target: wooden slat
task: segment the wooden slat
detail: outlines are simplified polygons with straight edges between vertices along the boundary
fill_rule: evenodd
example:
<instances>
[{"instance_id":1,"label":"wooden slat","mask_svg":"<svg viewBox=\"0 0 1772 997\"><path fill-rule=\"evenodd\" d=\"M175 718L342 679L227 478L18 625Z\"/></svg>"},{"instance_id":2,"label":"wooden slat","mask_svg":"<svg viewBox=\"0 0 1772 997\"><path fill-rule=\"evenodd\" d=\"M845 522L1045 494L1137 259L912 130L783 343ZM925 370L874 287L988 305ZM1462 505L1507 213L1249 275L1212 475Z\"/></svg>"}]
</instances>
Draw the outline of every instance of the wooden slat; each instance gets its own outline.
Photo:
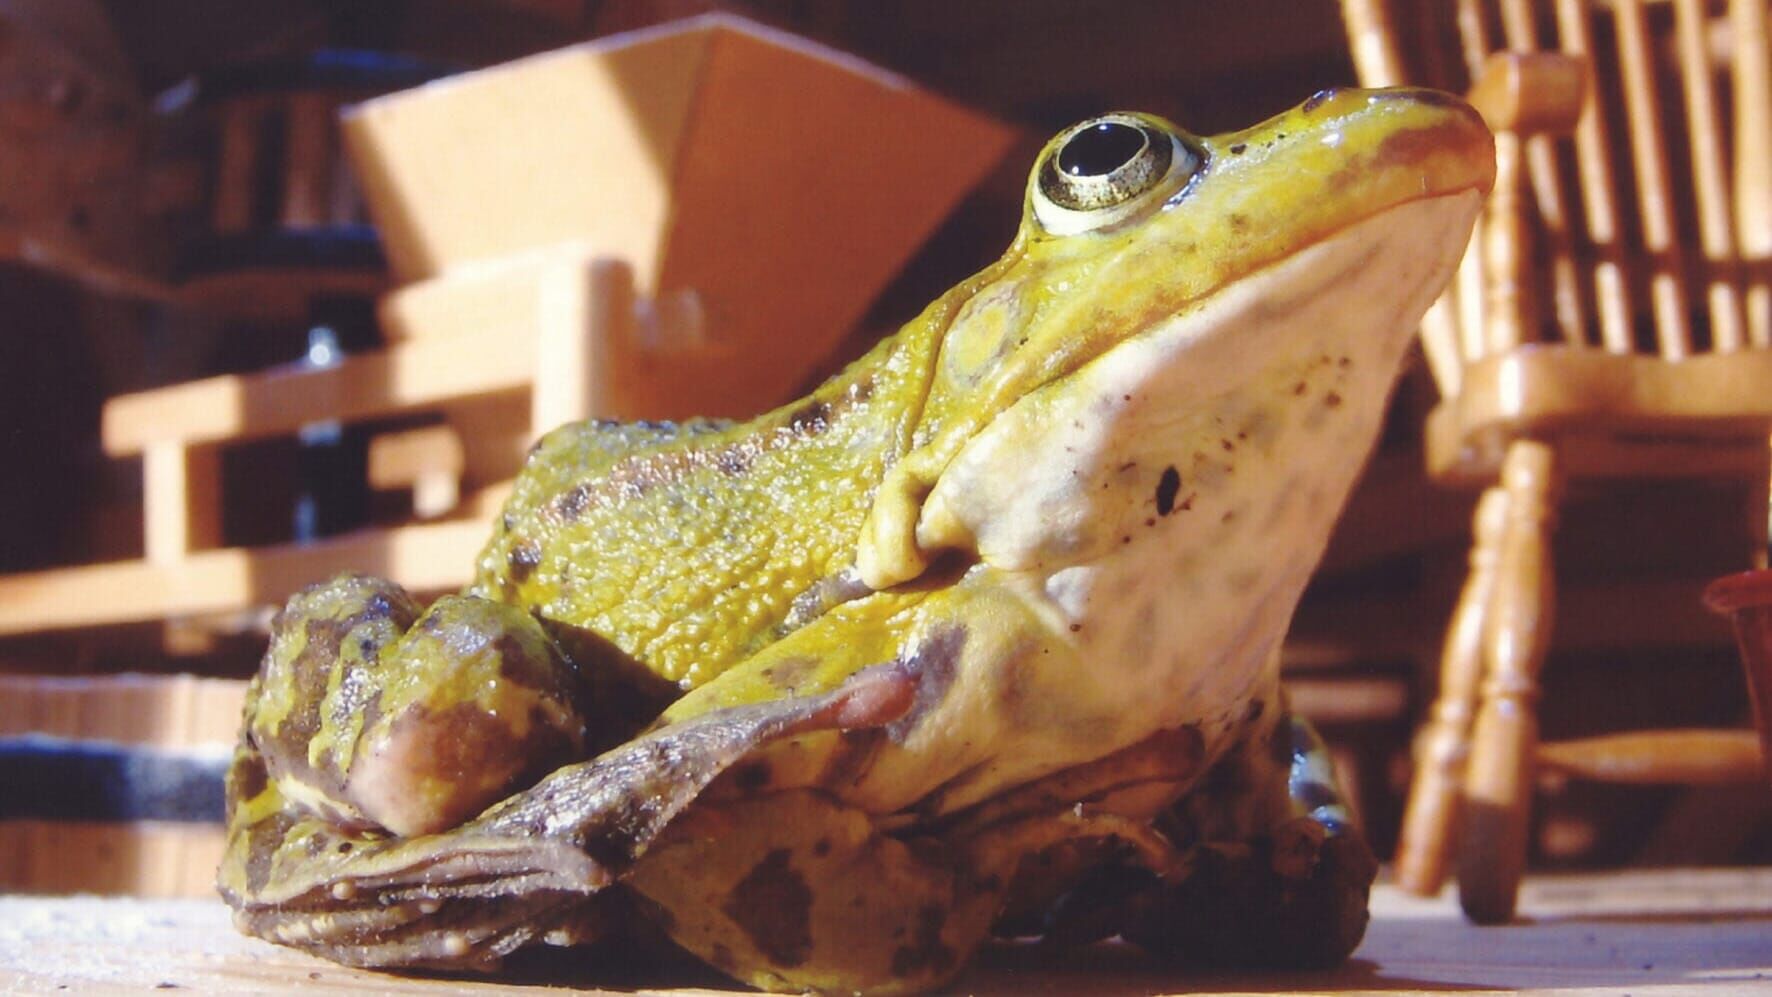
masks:
<instances>
[{"instance_id":1,"label":"wooden slat","mask_svg":"<svg viewBox=\"0 0 1772 997\"><path fill-rule=\"evenodd\" d=\"M1368 87L1398 86L1409 82L1411 76L1404 65L1396 43L1398 31L1393 12L1383 0L1344 0L1342 7L1344 26L1348 35L1350 50L1361 84Z\"/></svg>"},{"instance_id":2,"label":"wooden slat","mask_svg":"<svg viewBox=\"0 0 1772 997\"><path fill-rule=\"evenodd\" d=\"M249 550L234 548L204 551L164 566L144 561L121 562L0 577L0 633L17 633L218 612L277 604L302 587L346 567L384 576L416 591L438 591L458 587L470 579L476 555L488 536L488 524L478 520L452 520L439 523L366 531L303 545L285 545Z\"/></svg>"},{"instance_id":3,"label":"wooden slat","mask_svg":"<svg viewBox=\"0 0 1772 997\"><path fill-rule=\"evenodd\" d=\"M147 897L213 897L215 873L225 845L223 829L218 825L153 822L108 823L36 820L0 820L0 892L56 894L85 893Z\"/></svg>"},{"instance_id":4,"label":"wooden slat","mask_svg":"<svg viewBox=\"0 0 1772 997\"><path fill-rule=\"evenodd\" d=\"M1709 22L1705 0L1675 0L1675 37L1687 122L1685 147L1689 150L1701 249L1707 265L1704 280L1709 306L1712 347L1727 352L1740 349L1747 343L1738 277L1734 267L1736 256L1721 119L1716 102L1707 35Z\"/></svg>"},{"instance_id":5,"label":"wooden slat","mask_svg":"<svg viewBox=\"0 0 1772 997\"><path fill-rule=\"evenodd\" d=\"M1614 13L1632 155L1636 171L1638 202L1644 246L1650 257L1650 295L1661 356L1678 360L1693 352L1678 238L1674 222L1674 198L1666 139L1658 99L1658 84L1653 50L1642 0L1613 0Z\"/></svg>"},{"instance_id":6,"label":"wooden slat","mask_svg":"<svg viewBox=\"0 0 1772 997\"><path fill-rule=\"evenodd\" d=\"M1525 153L1528 177L1533 191L1542 264L1551 268L1551 310L1562 340L1572 346L1587 345L1585 311L1580 292L1572 246L1572 223L1569 210L1571 199L1559 168L1554 136L1534 133L1525 140ZM1544 52L1533 9L1535 5L1527 0L1502 0L1501 9L1505 41L1510 51Z\"/></svg>"},{"instance_id":7,"label":"wooden slat","mask_svg":"<svg viewBox=\"0 0 1772 997\"><path fill-rule=\"evenodd\" d=\"M616 401L620 373L631 369L633 356L639 352L635 337L635 297L633 269L627 264L610 260L575 261L551 267L544 276L539 291L535 384L531 397L531 426L541 430L599 415L614 415L624 408Z\"/></svg>"},{"instance_id":8,"label":"wooden slat","mask_svg":"<svg viewBox=\"0 0 1772 997\"><path fill-rule=\"evenodd\" d=\"M215 546L220 538L219 456L212 448L186 446L174 441L157 441L148 446L143 455L144 546L146 559L160 563L175 561L194 551Z\"/></svg>"},{"instance_id":9,"label":"wooden slat","mask_svg":"<svg viewBox=\"0 0 1772 997\"><path fill-rule=\"evenodd\" d=\"M302 93L289 96L287 103L286 147L282 167L282 200L278 222L285 227L299 229L324 225L329 220L331 199L329 189L337 156L337 138L334 97L324 93Z\"/></svg>"},{"instance_id":10,"label":"wooden slat","mask_svg":"<svg viewBox=\"0 0 1772 997\"><path fill-rule=\"evenodd\" d=\"M176 441L198 444L248 440L293 433L305 424L329 419L350 420L398 413L463 399L525 389L534 371L532 338L492 329L475 341L401 344L382 351L354 356L332 368L292 366L256 374L220 376L112 399L103 409L102 434L106 452L116 456L138 453L157 441Z\"/></svg>"},{"instance_id":11,"label":"wooden slat","mask_svg":"<svg viewBox=\"0 0 1772 997\"><path fill-rule=\"evenodd\" d=\"M1606 782L1651 785L1756 785L1766 776L1758 736L1754 730L1674 730L1617 734L1540 745L1538 763L1565 775Z\"/></svg>"},{"instance_id":12,"label":"wooden slat","mask_svg":"<svg viewBox=\"0 0 1772 997\"><path fill-rule=\"evenodd\" d=\"M1745 297L1748 339L1757 347L1772 347L1772 36L1767 4L1760 0L1731 0L1728 23L1736 47L1733 68L1734 102L1736 220L1738 236L1748 269Z\"/></svg>"},{"instance_id":13,"label":"wooden slat","mask_svg":"<svg viewBox=\"0 0 1772 997\"><path fill-rule=\"evenodd\" d=\"M1582 58L1588 72L1588 100L1574 132L1576 163L1588 237L1597 249L1592 272L1601 347L1611 352L1626 353L1633 351L1632 320L1628 283L1620 260L1623 252L1617 187L1612 160L1613 147L1594 74L1593 60L1596 54L1589 10L1583 0L1557 0L1556 13L1562 51Z\"/></svg>"},{"instance_id":14,"label":"wooden slat","mask_svg":"<svg viewBox=\"0 0 1772 997\"><path fill-rule=\"evenodd\" d=\"M212 224L216 233L229 233L243 231L252 227L256 177L262 155L260 133L265 107L260 99L244 98L227 102L218 114L220 136L211 207Z\"/></svg>"},{"instance_id":15,"label":"wooden slat","mask_svg":"<svg viewBox=\"0 0 1772 997\"><path fill-rule=\"evenodd\" d=\"M34 733L70 739L90 739L171 747L230 744L236 735L247 682L243 680L177 675L117 675L66 677L39 675L0 675L0 737Z\"/></svg>"}]
</instances>

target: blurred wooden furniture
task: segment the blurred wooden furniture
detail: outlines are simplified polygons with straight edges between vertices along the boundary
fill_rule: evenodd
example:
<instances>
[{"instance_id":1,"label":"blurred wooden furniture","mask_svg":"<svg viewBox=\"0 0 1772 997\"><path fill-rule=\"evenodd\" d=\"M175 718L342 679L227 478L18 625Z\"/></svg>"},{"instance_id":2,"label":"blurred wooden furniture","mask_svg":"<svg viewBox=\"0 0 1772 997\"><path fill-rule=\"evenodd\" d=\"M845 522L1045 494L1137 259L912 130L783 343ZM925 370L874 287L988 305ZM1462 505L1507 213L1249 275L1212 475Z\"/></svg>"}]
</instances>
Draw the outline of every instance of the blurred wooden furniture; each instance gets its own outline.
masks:
<instances>
[{"instance_id":1,"label":"blurred wooden furniture","mask_svg":"<svg viewBox=\"0 0 1772 997\"><path fill-rule=\"evenodd\" d=\"M346 568L376 572L418 591L440 591L465 583L504 490L491 487L446 519L368 530L310 543L246 549L219 547L218 449L226 445L297 433L303 426L326 421L359 421L440 409L465 399L510 394L533 400L536 427L603 412L610 369L593 354L598 345L634 339L638 310L627 265L597 260L584 268L556 269L540 289L560 303L563 315L526 340L514 342L496 328L481 336L402 343L325 366L296 365L252 374L220 376L112 399L104 408L103 437L108 454L141 457L143 470L145 556L142 560L61 569L0 577L0 633L232 612L278 603L303 585ZM402 461L395 444L388 463ZM416 446L448 451L420 439Z\"/></svg>"},{"instance_id":2,"label":"blurred wooden furniture","mask_svg":"<svg viewBox=\"0 0 1772 997\"><path fill-rule=\"evenodd\" d=\"M1009 147L1009 129L839 53L731 17L713 16L548 53L367 102L347 113L346 140L399 287L381 301L388 346L331 361L194 381L112 399L103 410L106 453L143 461L144 559L0 577L0 633L259 610L338 570L372 571L422 593L465 584L513 473L537 435L568 420L753 414L801 390L907 256ZM370 479L413 489L423 519L302 543L249 548L222 546L217 450L249 440L294 436L314 424L388 421L405 420L396 437L371 445ZM277 217L286 228L303 219L319 195L285 181ZM235 225L240 196L229 166L217 195L217 224Z\"/></svg>"},{"instance_id":3,"label":"blurred wooden furniture","mask_svg":"<svg viewBox=\"0 0 1772 997\"><path fill-rule=\"evenodd\" d=\"M155 897L213 897L214 872L222 853L221 777L237 733L246 681L188 676L114 675L76 678L0 675L0 861L0 893L92 893ZM115 791L126 777L132 782L125 793Z\"/></svg>"},{"instance_id":4,"label":"blurred wooden furniture","mask_svg":"<svg viewBox=\"0 0 1772 997\"><path fill-rule=\"evenodd\" d=\"M193 81L185 108L165 117L167 130L194 129L209 152L198 190L186 192L183 223L195 230L180 239L169 279L180 304L261 321L308 321L316 300L334 297L371 298L388 287L388 269L342 145L338 120L340 110L375 96L412 87L451 74L450 67L391 53L322 48L284 59L250 62L214 70Z\"/></svg>"},{"instance_id":5,"label":"blurred wooden furniture","mask_svg":"<svg viewBox=\"0 0 1772 997\"><path fill-rule=\"evenodd\" d=\"M1662 781L1754 779L1761 762L1750 731L1626 735L1555 747L1537 744L1537 676L1549 645L1554 578L1549 540L1564 489L1630 476L1738 478L1749 491L1742 568L1765 556L1768 433L1772 422L1772 100L1766 0L1510 0L1387 5L1381 0L1343 0L1344 16L1361 81L1370 86L1416 82L1468 93L1497 136L1497 186L1453 287L1424 320L1421 340L1442 396L1426 427L1427 468L1440 482L1491 483L1476 511L1470 573L1444 643L1439 699L1423 731L1397 863L1399 882L1421 893L1438 889L1456 837L1461 901L1470 917L1487 923L1510 918L1524 861L1535 763L1586 776Z\"/></svg>"}]
</instances>

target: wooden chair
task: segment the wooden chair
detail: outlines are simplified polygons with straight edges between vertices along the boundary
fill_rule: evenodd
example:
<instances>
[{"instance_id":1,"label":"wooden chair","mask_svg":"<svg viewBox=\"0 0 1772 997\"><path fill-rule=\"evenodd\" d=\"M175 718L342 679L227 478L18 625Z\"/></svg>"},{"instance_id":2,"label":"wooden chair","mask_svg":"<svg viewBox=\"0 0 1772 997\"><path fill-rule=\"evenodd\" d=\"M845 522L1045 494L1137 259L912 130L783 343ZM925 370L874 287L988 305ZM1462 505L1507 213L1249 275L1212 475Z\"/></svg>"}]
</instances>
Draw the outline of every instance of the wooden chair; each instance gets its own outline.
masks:
<instances>
[{"instance_id":1,"label":"wooden chair","mask_svg":"<svg viewBox=\"0 0 1772 997\"><path fill-rule=\"evenodd\" d=\"M1456 837L1461 902L1471 918L1489 923L1510 918L1524 862L1535 763L1583 776L1644 782L1753 780L1762 761L1751 732L1665 732L1594 739L1580 744L1539 746L1535 699L1553 616L1552 530L1563 491L1627 477L1731 478L1751 493L1744 525L1753 542L1739 567L1764 560L1769 427L1772 420L1772 105L1766 0L1558 0L1452 0L1388 7L1382 0L1344 0L1343 11L1357 68L1364 85L1425 84L1467 92L1497 135L1498 184L1452 288L1423 321L1422 344L1442 397L1426 423L1429 474L1443 483L1489 483L1475 517L1470 572L1444 642L1440 695L1424 728L1397 860L1398 881L1418 893L1438 890Z\"/></svg>"}]
</instances>

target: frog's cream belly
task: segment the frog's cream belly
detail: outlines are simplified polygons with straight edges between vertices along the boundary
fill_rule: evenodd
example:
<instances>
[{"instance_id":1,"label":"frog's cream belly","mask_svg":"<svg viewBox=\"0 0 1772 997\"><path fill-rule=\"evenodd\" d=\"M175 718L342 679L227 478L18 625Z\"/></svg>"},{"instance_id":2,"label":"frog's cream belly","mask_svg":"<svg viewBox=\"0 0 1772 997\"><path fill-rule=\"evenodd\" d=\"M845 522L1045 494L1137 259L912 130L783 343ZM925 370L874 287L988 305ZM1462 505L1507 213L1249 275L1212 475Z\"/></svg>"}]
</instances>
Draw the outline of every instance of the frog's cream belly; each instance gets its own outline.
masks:
<instances>
[{"instance_id":1,"label":"frog's cream belly","mask_svg":"<svg viewBox=\"0 0 1772 997\"><path fill-rule=\"evenodd\" d=\"M919 525L921 542L975 545L981 562L970 582L1017 606L1013 612L984 612L961 654L956 667L993 673L955 678L948 698L922 717L898 750L883 754L856 795L870 809L897 810L942 787L939 810L957 809L1040 775L1130 745L1158 730L1196 724L1214 758L1257 700L1274 689L1274 653L1344 502L1374 442L1400 359L1420 316L1454 268L1481 197L1468 191L1400 205L1292 256L1113 350L1060 384L1026 397L970 442L937 483ZM1043 708L1034 716L991 701L1010 692Z\"/></svg>"}]
</instances>

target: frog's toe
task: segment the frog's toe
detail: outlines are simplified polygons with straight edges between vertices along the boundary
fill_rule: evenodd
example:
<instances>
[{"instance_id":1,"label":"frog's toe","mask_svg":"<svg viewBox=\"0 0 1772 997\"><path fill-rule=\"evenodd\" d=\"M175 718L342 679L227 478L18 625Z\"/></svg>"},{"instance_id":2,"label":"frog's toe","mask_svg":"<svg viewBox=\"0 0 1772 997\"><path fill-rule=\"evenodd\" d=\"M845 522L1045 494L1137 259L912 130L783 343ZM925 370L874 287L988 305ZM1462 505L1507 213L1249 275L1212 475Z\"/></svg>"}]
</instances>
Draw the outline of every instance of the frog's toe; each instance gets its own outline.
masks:
<instances>
[{"instance_id":1,"label":"frog's toe","mask_svg":"<svg viewBox=\"0 0 1772 997\"><path fill-rule=\"evenodd\" d=\"M1203 846L1196 851L1191 874L1181 882L1141 896L1122 933L1128 939L1163 957L1196 965L1298 968L1326 968L1342 963L1362 941L1369 917L1366 903L1378 864L1358 832L1336 829L1332 833L1312 819L1301 818L1243 844Z\"/></svg>"}]
</instances>

